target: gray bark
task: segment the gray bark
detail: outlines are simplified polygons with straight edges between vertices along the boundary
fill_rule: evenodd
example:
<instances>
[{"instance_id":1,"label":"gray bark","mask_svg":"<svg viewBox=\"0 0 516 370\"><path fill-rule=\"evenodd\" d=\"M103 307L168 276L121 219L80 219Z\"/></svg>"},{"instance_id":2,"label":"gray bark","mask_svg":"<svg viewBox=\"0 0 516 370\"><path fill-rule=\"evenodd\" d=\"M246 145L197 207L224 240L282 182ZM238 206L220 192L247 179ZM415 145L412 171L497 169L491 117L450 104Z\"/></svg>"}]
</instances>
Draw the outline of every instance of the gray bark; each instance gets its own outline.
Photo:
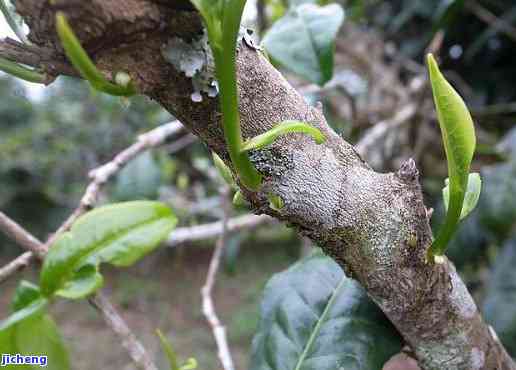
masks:
<instances>
[{"instance_id":1,"label":"gray bark","mask_svg":"<svg viewBox=\"0 0 516 370\"><path fill-rule=\"evenodd\" d=\"M256 213L265 213L282 220L313 240L364 286L370 296L383 310L411 347L423 369L516 369L515 365L495 335L484 322L464 284L449 261L442 264L426 263L425 256L431 241L431 232L414 162L408 159L397 173L380 174L374 171L363 161L352 146L332 131L319 108L310 107L304 100L258 51L240 43L237 57L242 131L245 137L252 137L269 129L278 122L289 119L307 121L320 129L327 137L325 144L317 145L307 136L293 134L280 138L270 148L252 153L254 164L264 175L263 190L255 193L242 189ZM210 98L204 93L202 102L194 103L190 97L194 91L191 79L164 59L161 48L173 37L180 38L186 43L196 40L202 32L202 22L186 1L116 0L100 0L84 1L56 0L52 2L32 0L16 0L16 8L30 27L30 41L47 53L42 60L26 58L29 63L45 70L49 75L72 74L60 47L54 30L53 15L58 10L65 11L78 35L98 66L109 76L111 72L124 71L129 73L141 93L157 101L230 165L221 127L217 98ZM286 205L279 211L270 209L267 199L268 192L280 196ZM0 54L13 60L12 49L5 41L0 43ZM48 49L53 51L53 58L48 58Z\"/></svg>"}]
</instances>

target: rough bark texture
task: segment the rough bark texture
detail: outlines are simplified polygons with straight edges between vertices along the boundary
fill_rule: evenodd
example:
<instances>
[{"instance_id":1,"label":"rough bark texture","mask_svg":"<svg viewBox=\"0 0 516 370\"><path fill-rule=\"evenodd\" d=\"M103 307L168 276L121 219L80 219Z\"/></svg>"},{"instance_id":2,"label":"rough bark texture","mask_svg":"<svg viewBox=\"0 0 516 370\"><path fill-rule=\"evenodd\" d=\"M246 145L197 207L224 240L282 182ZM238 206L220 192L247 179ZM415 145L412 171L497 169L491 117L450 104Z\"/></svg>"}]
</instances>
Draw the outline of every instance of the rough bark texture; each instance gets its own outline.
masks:
<instances>
[{"instance_id":1,"label":"rough bark texture","mask_svg":"<svg viewBox=\"0 0 516 370\"><path fill-rule=\"evenodd\" d=\"M310 237L366 288L371 297L384 311L414 351L423 369L516 369L495 334L483 321L469 293L450 262L439 265L425 263L426 251L431 241L431 232L414 162L408 160L397 173L381 174L374 171L361 159L352 146L332 131L318 108L308 106L304 100L258 51L241 44L238 51L238 77L242 131L247 138L262 133L278 122L289 119L308 121L322 130L328 141L319 146L306 136L295 134L281 138L269 148L252 154L252 159L265 178L263 190L257 193L244 192L257 213L267 213L297 228L301 234ZM221 127L217 99L203 95L203 102L196 103L191 100L192 81L163 58L161 49L171 37L180 37L188 44L202 33L201 21L186 1L114 0L71 1L16 0L16 7L31 29L30 40L47 53L41 60L31 59L29 64L42 68L51 75L73 73L61 51L54 29L53 14L58 10L65 11L82 42L99 67L109 76L114 72L123 70L131 75L140 92L156 100L224 159L228 160ZM286 204L279 212L269 208L266 193L278 194ZM11 59L20 60L4 51L11 50L3 41L0 45L0 54Z\"/></svg>"}]
</instances>

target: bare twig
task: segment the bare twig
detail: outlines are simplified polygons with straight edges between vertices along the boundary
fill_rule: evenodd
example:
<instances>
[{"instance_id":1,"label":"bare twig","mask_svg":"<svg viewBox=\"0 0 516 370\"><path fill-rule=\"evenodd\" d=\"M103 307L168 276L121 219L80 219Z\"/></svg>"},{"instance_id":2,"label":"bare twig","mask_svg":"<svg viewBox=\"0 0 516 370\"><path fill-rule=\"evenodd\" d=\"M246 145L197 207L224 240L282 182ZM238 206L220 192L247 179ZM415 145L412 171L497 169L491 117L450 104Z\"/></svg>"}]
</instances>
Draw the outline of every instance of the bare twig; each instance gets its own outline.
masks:
<instances>
[{"instance_id":1,"label":"bare twig","mask_svg":"<svg viewBox=\"0 0 516 370\"><path fill-rule=\"evenodd\" d=\"M252 229L264 224L276 222L274 219L266 215L261 215L259 216L250 214L229 219L226 221L219 221L207 224L190 227L176 228L170 235L167 241L165 242L166 246L174 247L183 243L220 237L223 233L225 223L228 232L235 232L244 229Z\"/></svg>"},{"instance_id":2,"label":"bare twig","mask_svg":"<svg viewBox=\"0 0 516 370\"><path fill-rule=\"evenodd\" d=\"M149 149L160 145L164 143L166 139L182 131L183 127L180 122L176 120L156 128L138 137L137 142L116 155L114 159L100 167L90 171L89 176L92 181L88 186L83 196L80 201L79 205L69 217L49 239L46 244L47 248L54 242L57 235L69 229L74 222L83 214L92 208L96 202L99 193L101 189L110 178L121 170L126 164L139 155Z\"/></svg>"},{"instance_id":3,"label":"bare twig","mask_svg":"<svg viewBox=\"0 0 516 370\"><path fill-rule=\"evenodd\" d=\"M39 256L43 256L46 252L44 248L39 241L22 227L14 221L5 215L4 213L0 212L0 229L3 233L25 249L34 253Z\"/></svg>"},{"instance_id":4,"label":"bare twig","mask_svg":"<svg viewBox=\"0 0 516 370\"><path fill-rule=\"evenodd\" d=\"M99 292L93 297L88 300L102 315L106 323L114 332L121 341L122 346L126 349L135 363L140 365L141 368L147 370L157 370L156 366L148 356L145 349L130 329L111 303L108 298L105 297L103 293Z\"/></svg>"},{"instance_id":5,"label":"bare twig","mask_svg":"<svg viewBox=\"0 0 516 370\"><path fill-rule=\"evenodd\" d=\"M209 267L205 284L201 289L202 301L202 310L212 330L218 349L218 355L224 370L234 370L234 366L227 340L225 327L220 321L216 313L212 297L212 292L215 282L216 276L219 266L228 231L229 212L230 206L228 200L228 188L221 192L221 197L223 197L224 217L222 221L222 232L216 244L215 249Z\"/></svg>"},{"instance_id":6,"label":"bare twig","mask_svg":"<svg viewBox=\"0 0 516 370\"><path fill-rule=\"evenodd\" d=\"M33 252L26 252L21 255L0 269L0 283L6 280L15 273L21 270L29 265L33 257Z\"/></svg>"}]
</instances>

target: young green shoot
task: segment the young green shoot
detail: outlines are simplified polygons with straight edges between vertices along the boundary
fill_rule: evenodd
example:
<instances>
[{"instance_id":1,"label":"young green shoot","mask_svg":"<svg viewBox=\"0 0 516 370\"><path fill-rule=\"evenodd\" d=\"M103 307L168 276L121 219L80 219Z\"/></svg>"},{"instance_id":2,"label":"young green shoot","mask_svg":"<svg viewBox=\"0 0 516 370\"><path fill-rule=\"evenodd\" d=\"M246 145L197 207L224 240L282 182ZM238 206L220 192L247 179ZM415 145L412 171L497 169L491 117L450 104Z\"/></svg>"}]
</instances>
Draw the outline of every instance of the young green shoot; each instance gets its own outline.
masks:
<instances>
[{"instance_id":1,"label":"young green shoot","mask_svg":"<svg viewBox=\"0 0 516 370\"><path fill-rule=\"evenodd\" d=\"M431 85L439 123L448 164L449 190L449 202L445 220L438 232L435 240L429 250L429 260L434 261L436 256L442 256L460 221L465 197L468 186L469 171L475 148L476 141L473 120L464 102L460 96L448 82L442 74L433 56L429 54L427 59Z\"/></svg>"},{"instance_id":2,"label":"young green shoot","mask_svg":"<svg viewBox=\"0 0 516 370\"><path fill-rule=\"evenodd\" d=\"M281 134L291 132L302 132L310 134L319 141L324 140L321 133L310 125L299 122L292 122L288 125L273 129L271 133L266 133L248 141L244 144L241 132L238 104L238 97L236 73L236 48L242 13L245 5L245 0L191 0L203 17L215 62L215 68L220 90L220 100L224 133L229 155L241 182L245 187L253 191L257 191L261 189L262 176L252 164L247 153L250 149L262 147L271 143Z\"/></svg>"},{"instance_id":3,"label":"young green shoot","mask_svg":"<svg viewBox=\"0 0 516 370\"><path fill-rule=\"evenodd\" d=\"M268 131L264 133L246 141L242 148L243 152L255 149L261 149L273 143L279 136L291 133L303 133L312 137L317 144L321 144L325 141L325 137L320 130L304 122L296 121L285 121L280 123Z\"/></svg>"},{"instance_id":4,"label":"young green shoot","mask_svg":"<svg viewBox=\"0 0 516 370\"><path fill-rule=\"evenodd\" d=\"M0 57L0 70L6 73L14 76L29 82L37 83L41 83L41 84L45 83L46 79L45 75L36 71L25 67L17 63L8 60Z\"/></svg>"},{"instance_id":5,"label":"young green shoot","mask_svg":"<svg viewBox=\"0 0 516 370\"><path fill-rule=\"evenodd\" d=\"M110 82L103 75L96 67L80 43L70 26L63 12L56 12L56 28L62 45L68 58L73 65L79 72L84 79L90 82L93 87L98 90L116 96L130 96L136 93L135 88L127 78L127 74L119 76L116 80L123 81L123 85Z\"/></svg>"}]
</instances>

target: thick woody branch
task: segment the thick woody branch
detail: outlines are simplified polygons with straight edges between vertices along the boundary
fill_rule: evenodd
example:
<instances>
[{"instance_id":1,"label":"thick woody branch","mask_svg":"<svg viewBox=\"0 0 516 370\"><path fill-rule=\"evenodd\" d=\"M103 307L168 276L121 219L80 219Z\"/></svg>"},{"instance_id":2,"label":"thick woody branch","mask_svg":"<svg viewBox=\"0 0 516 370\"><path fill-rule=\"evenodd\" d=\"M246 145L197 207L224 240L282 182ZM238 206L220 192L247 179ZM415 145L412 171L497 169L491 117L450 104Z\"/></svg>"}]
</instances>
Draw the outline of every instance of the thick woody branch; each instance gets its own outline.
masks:
<instances>
[{"instance_id":1,"label":"thick woody branch","mask_svg":"<svg viewBox=\"0 0 516 370\"><path fill-rule=\"evenodd\" d=\"M414 162L409 159L397 173L380 174L374 171L364 162L351 145L335 134L326 122L319 108L311 107L268 62L261 53L240 43L237 58L238 80L242 132L245 137L255 137L283 120L300 120L308 122L320 129L328 139L323 145L316 145L310 138L296 134L282 137L269 148L252 153L251 157L257 168L265 177L261 192L243 191L256 212L269 214L297 228L301 234L310 237L366 288L369 295L383 310L415 352L421 367L426 370L449 369L516 369L515 365L482 319L469 293L450 262L439 265L426 263L425 258L432 236ZM56 0L51 3L32 0L17 0L16 5L31 29L30 40L39 46L54 46L56 54L60 54L53 29L53 16L56 10L65 10L79 36L99 67L106 73L123 70L129 73L140 92L156 100L230 165L221 127L217 99L203 95L202 102L192 102L191 97L194 91L192 80L162 57L162 48L172 37L179 38L187 45L197 39L202 32L199 16L190 10L181 11L150 0L93 0L88 2ZM278 211L270 209L266 194L272 193L282 198L285 207Z\"/></svg>"}]
</instances>

